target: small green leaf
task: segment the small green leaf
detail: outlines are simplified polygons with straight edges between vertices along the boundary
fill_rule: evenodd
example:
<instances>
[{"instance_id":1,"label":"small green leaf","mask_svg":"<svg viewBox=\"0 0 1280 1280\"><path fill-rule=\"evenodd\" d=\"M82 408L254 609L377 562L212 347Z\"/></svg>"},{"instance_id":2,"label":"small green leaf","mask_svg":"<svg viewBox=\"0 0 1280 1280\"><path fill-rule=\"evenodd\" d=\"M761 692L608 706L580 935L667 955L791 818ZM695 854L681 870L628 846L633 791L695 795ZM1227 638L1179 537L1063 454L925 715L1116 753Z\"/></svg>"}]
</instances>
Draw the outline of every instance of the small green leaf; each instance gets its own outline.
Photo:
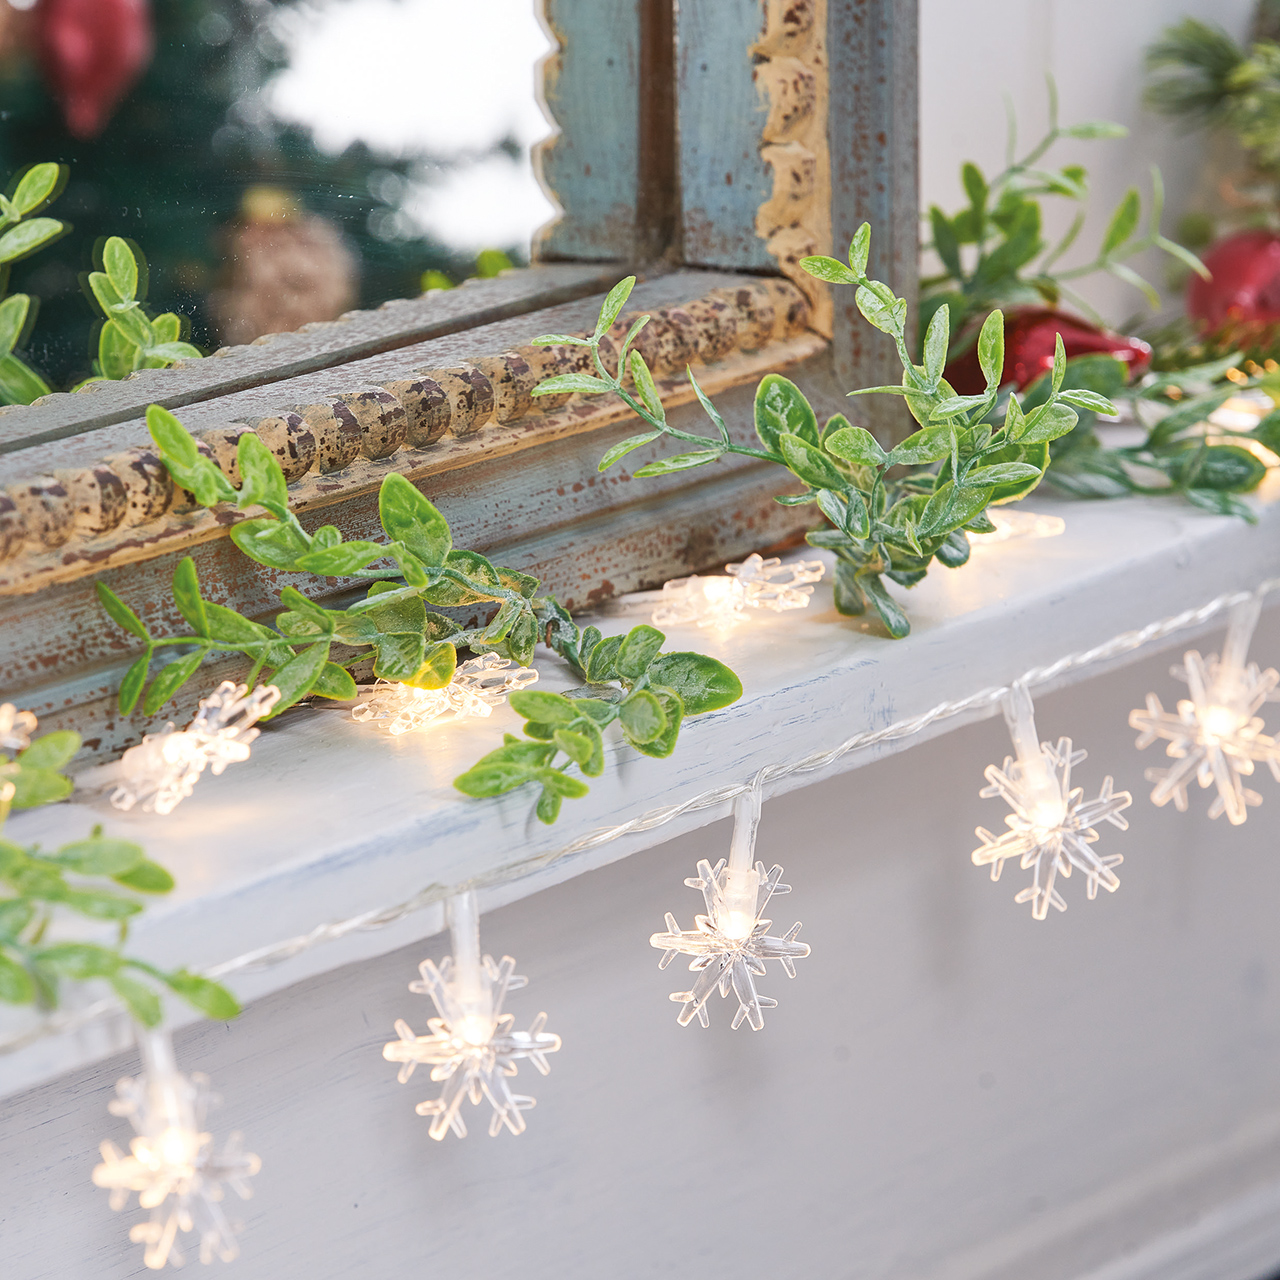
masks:
<instances>
[{"instance_id":1,"label":"small green leaf","mask_svg":"<svg viewBox=\"0 0 1280 1280\"><path fill-rule=\"evenodd\" d=\"M511 693L508 700L513 710L527 720L559 726L566 726L578 717L579 711L567 700L559 694L530 690L518 690Z\"/></svg>"},{"instance_id":2,"label":"small green leaf","mask_svg":"<svg viewBox=\"0 0 1280 1280\"><path fill-rule=\"evenodd\" d=\"M884 463L887 455L873 435L864 428L850 426L827 432L823 438L823 447L829 453L843 460L862 466L875 467Z\"/></svg>"},{"instance_id":3,"label":"small green leaf","mask_svg":"<svg viewBox=\"0 0 1280 1280\"><path fill-rule=\"evenodd\" d=\"M208 636L208 624L194 560L188 555L182 559L174 570L172 586L174 599L180 613L198 635Z\"/></svg>"},{"instance_id":4,"label":"small green leaf","mask_svg":"<svg viewBox=\"0 0 1280 1280\"><path fill-rule=\"evenodd\" d=\"M15 356L5 355L0 357L0 398L4 403L26 405L43 396L50 394L51 388L38 374Z\"/></svg>"},{"instance_id":5,"label":"small green leaf","mask_svg":"<svg viewBox=\"0 0 1280 1280\"><path fill-rule=\"evenodd\" d=\"M331 662L326 663L311 690L314 695L336 700L350 700L358 696L358 689L353 677L346 669Z\"/></svg>"},{"instance_id":6,"label":"small green leaf","mask_svg":"<svg viewBox=\"0 0 1280 1280\"><path fill-rule=\"evenodd\" d=\"M1060 393L1059 400L1078 409L1115 417L1119 410L1109 398L1088 389L1068 389Z\"/></svg>"},{"instance_id":7,"label":"small green leaf","mask_svg":"<svg viewBox=\"0 0 1280 1280\"><path fill-rule=\"evenodd\" d=\"M551 334L537 337L531 340L530 345L539 346L561 345L584 346L591 346L590 340L571 335Z\"/></svg>"},{"instance_id":8,"label":"small green leaf","mask_svg":"<svg viewBox=\"0 0 1280 1280\"><path fill-rule=\"evenodd\" d=\"M626 735L634 743L649 743L660 737L666 731L667 719L661 703L653 693L645 688L632 692L619 706L619 719Z\"/></svg>"},{"instance_id":9,"label":"small green leaf","mask_svg":"<svg viewBox=\"0 0 1280 1280\"><path fill-rule=\"evenodd\" d=\"M330 643L326 640L308 646L272 674L270 683L280 690L281 698L262 719L266 720L273 719L309 693L322 671L328 658Z\"/></svg>"},{"instance_id":10,"label":"small green leaf","mask_svg":"<svg viewBox=\"0 0 1280 1280\"><path fill-rule=\"evenodd\" d=\"M1004 317L1001 310L992 310L983 323L977 342L977 348L979 363L986 381L987 391L993 391L1001 384L1004 364Z\"/></svg>"},{"instance_id":11,"label":"small green leaf","mask_svg":"<svg viewBox=\"0 0 1280 1280\"><path fill-rule=\"evenodd\" d=\"M206 650L197 650L164 666L154 678L143 702L143 710L146 715L154 715L197 670L202 663Z\"/></svg>"},{"instance_id":12,"label":"small green leaf","mask_svg":"<svg viewBox=\"0 0 1280 1280\"><path fill-rule=\"evenodd\" d=\"M795 434L784 432L779 435L778 446L788 467L797 477L816 488L840 489L846 484L845 478L821 450Z\"/></svg>"},{"instance_id":13,"label":"small green leaf","mask_svg":"<svg viewBox=\"0 0 1280 1280\"><path fill-rule=\"evenodd\" d=\"M101 875L114 877L126 873L145 859L145 853L141 846L131 842L95 834L91 838L64 845L48 858L62 866L86 875Z\"/></svg>"},{"instance_id":14,"label":"small green leaf","mask_svg":"<svg viewBox=\"0 0 1280 1280\"><path fill-rule=\"evenodd\" d=\"M176 886L172 876L165 868L154 862L145 859L130 870L112 878L118 883L135 891L154 894L162 894L170 892Z\"/></svg>"},{"instance_id":15,"label":"small green leaf","mask_svg":"<svg viewBox=\"0 0 1280 1280\"><path fill-rule=\"evenodd\" d=\"M122 920L143 911L142 905L131 899L95 890L70 890L59 898L60 905L93 919Z\"/></svg>"},{"instance_id":16,"label":"small green leaf","mask_svg":"<svg viewBox=\"0 0 1280 1280\"><path fill-rule=\"evenodd\" d=\"M186 1002L212 1020L225 1021L235 1018L240 1012L240 1005L228 989L215 981L189 972L184 968L161 976L166 984Z\"/></svg>"},{"instance_id":17,"label":"small green leaf","mask_svg":"<svg viewBox=\"0 0 1280 1280\"><path fill-rule=\"evenodd\" d=\"M581 798L589 793L589 786L584 781L553 768L545 767L534 771L532 779L541 782L544 788L565 798Z\"/></svg>"},{"instance_id":18,"label":"small green leaf","mask_svg":"<svg viewBox=\"0 0 1280 1280\"><path fill-rule=\"evenodd\" d=\"M21 1004L30 1003L34 997L34 987L30 976L26 970L7 955L0 951L0 1001L12 1004Z\"/></svg>"},{"instance_id":19,"label":"small green leaf","mask_svg":"<svg viewBox=\"0 0 1280 1280\"><path fill-rule=\"evenodd\" d=\"M37 807L58 801L70 794L74 786L72 780L53 770L31 767L20 767L16 775L9 775L15 789L10 803L12 808L20 810Z\"/></svg>"},{"instance_id":20,"label":"small green leaf","mask_svg":"<svg viewBox=\"0 0 1280 1280\"><path fill-rule=\"evenodd\" d=\"M64 229L64 224L57 220L45 217L37 217L23 222L0 234L0 264L9 263L25 257L59 237Z\"/></svg>"},{"instance_id":21,"label":"small green leaf","mask_svg":"<svg viewBox=\"0 0 1280 1280\"><path fill-rule=\"evenodd\" d=\"M39 964L59 976L79 980L112 975L120 968L121 959L116 951L88 943L62 943L39 950L34 957Z\"/></svg>"},{"instance_id":22,"label":"small green leaf","mask_svg":"<svg viewBox=\"0 0 1280 1280\"><path fill-rule=\"evenodd\" d=\"M910 624L905 614L887 590L878 574L859 575L858 583L867 598L880 617L890 635L897 640L904 637L910 632Z\"/></svg>"},{"instance_id":23,"label":"small green leaf","mask_svg":"<svg viewBox=\"0 0 1280 1280\"><path fill-rule=\"evenodd\" d=\"M14 294L0 302L0 354L8 355L21 339L30 308L30 296L23 294Z\"/></svg>"},{"instance_id":24,"label":"small green leaf","mask_svg":"<svg viewBox=\"0 0 1280 1280\"><path fill-rule=\"evenodd\" d=\"M560 794L544 788L541 793L535 810L538 820L550 826L557 820L561 809L563 798Z\"/></svg>"},{"instance_id":25,"label":"small green leaf","mask_svg":"<svg viewBox=\"0 0 1280 1280\"><path fill-rule=\"evenodd\" d=\"M861 278L865 277L869 257L871 237L871 228L869 222L863 222L859 226L851 240L848 255L849 266L856 277Z\"/></svg>"},{"instance_id":26,"label":"small green leaf","mask_svg":"<svg viewBox=\"0 0 1280 1280\"><path fill-rule=\"evenodd\" d=\"M237 463L242 482L237 506L242 509L260 504L280 517L287 511L289 503L287 483L280 464L274 455L254 432L246 431L240 435L237 444Z\"/></svg>"},{"instance_id":27,"label":"small green leaf","mask_svg":"<svg viewBox=\"0 0 1280 1280\"><path fill-rule=\"evenodd\" d=\"M938 308L929 324L923 345L923 354L925 373L931 385L936 386L941 379L946 361L949 343L949 307L944 304Z\"/></svg>"},{"instance_id":28,"label":"small green leaf","mask_svg":"<svg viewBox=\"0 0 1280 1280\"><path fill-rule=\"evenodd\" d=\"M644 444L648 444L662 435L662 431L645 431L644 435L628 435L626 440L621 440L610 449L606 449L595 471L604 471L620 458L626 457L633 449L638 449Z\"/></svg>"},{"instance_id":29,"label":"small green leaf","mask_svg":"<svg viewBox=\"0 0 1280 1280\"><path fill-rule=\"evenodd\" d=\"M153 651L149 648L131 664L121 683L118 698L118 705L121 715L131 714L145 685Z\"/></svg>"},{"instance_id":30,"label":"small green leaf","mask_svg":"<svg viewBox=\"0 0 1280 1280\"><path fill-rule=\"evenodd\" d=\"M136 1020L148 1027L158 1026L164 1016L160 999L151 989L141 982L122 973L115 973L110 979L111 985Z\"/></svg>"},{"instance_id":31,"label":"small green leaf","mask_svg":"<svg viewBox=\"0 0 1280 1280\"><path fill-rule=\"evenodd\" d=\"M138 287L138 265L133 252L127 242L119 236L112 236L107 239L103 248L103 263L104 269L113 287L122 300L130 301L136 298Z\"/></svg>"},{"instance_id":32,"label":"small green leaf","mask_svg":"<svg viewBox=\"0 0 1280 1280\"><path fill-rule=\"evenodd\" d=\"M640 468L633 474L638 478L647 478L671 474L715 462L722 456L722 450L711 450L695 451L658 460Z\"/></svg>"},{"instance_id":33,"label":"small green leaf","mask_svg":"<svg viewBox=\"0 0 1280 1280\"><path fill-rule=\"evenodd\" d=\"M593 752L593 742L586 736L568 729L557 728L553 732L553 741L575 763L582 766L590 762Z\"/></svg>"},{"instance_id":34,"label":"small green leaf","mask_svg":"<svg viewBox=\"0 0 1280 1280\"><path fill-rule=\"evenodd\" d=\"M791 381L777 374L768 374L759 383L754 402L754 422L757 435L766 448L775 452L780 452L779 438L784 432L796 435L812 445L819 445L819 435L816 416L811 406L799 388Z\"/></svg>"},{"instance_id":35,"label":"small green leaf","mask_svg":"<svg viewBox=\"0 0 1280 1280\"><path fill-rule=\"evenodd\" d=\"M618 317L636 283L636 276L628 276L617 283L610 291L603 302L598 318L595 330L595 336L600 337L610 328Z\"/></svg>"},{"instance_id":36,"label":"small green leaf","mask_svg":"<svg viewBox=\"0 0 1280 1280\"><path fill-rule=\"evenodd\" d=\"M533 780L534 768L522 763L498 761L488 763L481 761L454 780L454 787L472 798L486 798L503 794Z\"/></svg>"},{"instance_id":37,"label":"small green leaf","mask_svg":"<svg viewBox=\"0 0 1280 1280\"><path fill-rule=\"evenodd\" d=\"M1062 133L1066 136L1082 139L1114 139L1126 137L1129 130L1121 124L1104 121L1087 121L1062 128Z\"/></svg>"},{"instance_id":38,"label":"small green leaf","mask_svg":"<svg viewBox=\"0 0 1280 1280\"><path fill-rule=\"evenodd\" d=\"M633 380L642 402L654 419L660 422L665 422L665 410L650 370L641 353L633 350L629 354L628 360Z\"/></svg>"},{"instance_id":39,"label":"small green leaf","mask_svg":"<svg viewBox=\"0 0 1280 1280\"><path fill-rule=\"evenodd\" d=\"M33 165L23 176L17 186L12 201L18 213L25 216L35 212L57 194L57 190L63 175L62 166L56 163L47 162Z\"/></svg>"},{"instance_id":40,"label":"small green leaf","mask_svg":"<svg viewBox=\"0 0 1280 1280\"><path fill-rule=\"evenodd\" d=\"M950 455L954 428L946 426L924 428L910 435L890 452L887 459L890 465L919 465L943 460Z\"/></svg>"},{"instance_id":41,"label":"small green leaf","mask_svg":"<svg viewBox=\"0 0 1280 1280\"><path fill-rule=\"evenodd\" d=\"M108 380L123 380L138 367L140 348L130 341L119 326L113 320L106 320L99 333L98 360L100 371Z\"/></svg>"},{"instance_id":42,"label":"small green leaf","mask_svg":"<svg viewBox=\"0 0 1280 1280\"><path fill-rule=\"evenodd\" d=\"M675 691L667 687L657 686L648 691L656 699L666 723L663 729L653 738L645 739L628 734L628 741L633 748L642 754L655 758L665 758L671 755L677 742L685 711L681 698Z\"/></svg>"},{"instance_id":43,"label":"small green leaf","mask_svg":"<svg viewBox=\"0 0 1280 1280\"><path fill-rule=\"evenodd\" d=\"M99 601L106 612L119 626L140 639L150 640L149 633L139 618L105 583L97 581L95 587Z\"/></svg>"},{"instance_id":44,"label":"small green leaf","mask_svg":"<svg viewBox=\"0 0 1280 1280\"><path fill-rule=\"evenodd\" d=\"M611 384L598 377L582 373L567 373L544 380L534 387L531 394L537 396L578 393L583 394L601 394L612 390Z\"/></svg>"},{"instance_id":45,"label":"small green leaf","mask_svg":"<svg viewBox=\"0 0 1280 1280\"><path fill-rule=\"evenodd\" d=\"M885 299L873 286L877 282L860 286L854 299L863 317L878 330L893 335L903 333L907 314L907 304L905 299L894 297L885 285L879 287L890 296Z\"/></svg>"},{"instance_id":46,"label":"small green leaf","mask_svg":"<svg viewBox=\"0 0 1280 1280\"><path fill-rule=\"evenodd\" d=\"M674 690L678 694L686 714L695 715L724 707L738 700L742 694L742 684L734 672L724 664L705 655L691 652L677 652L659 655L650 665L648 673L651 682Z\"/></svg>"},{"instance_id":47,"label":"small green leaf","mask_svg":"<svg viewBox=\"0 0 1280 1280\"><path fill-rule=\"evenodd\" d=\"M1049 402L1034 411L1027 416L1025 427L1018 437L1018 442L1023 445L1052 441L1066 434L1074 428L1078 420L1075 410L1064 404Z\"/></svg>"},{"instance_id":48,"label":"small green leaf","mask_svg":"<svg viewBox=\"0 0 1280 1280\"><path fill-rule=\"evenodd\" d=\"M971 162L966 162L962 167L961 175L964 188L971 205L974 209L980 211L985 208L989 193L989 189L984 177L976 165Z\"/></svg>"},{"instance_id":49,"label":"small green leaf","mask_svg":"<svg viewBox=\"0 0 1280 1280\"><path fill-rule=\"evenodd\" d=\"M663 633L645 623L631 629L622 640L615 661L616 668L620 675L632 681L645 674L666 639Z\"/></svg>"},{"instance_id":50,"label":"small green leaf","mask_svg":"<svg viewBox=\"0 0 1280 1280\"><path fill-rule=\"evenodd\" d=\"M295 561L296 567L323 576L342 577L348 576L387 556L387 548L384 544L367 541L351 541L321 550L310 550L298 556Z\"/></svg>"},{"instance_id":51,"label":"small green leaf","mask_svg":"<svg viewBox=\"0 0 1280 1280\"><path fill-rule=\"evenodd\" d=\"M829 256L811 256L800 259L799 266L810 275L817 279L836 284L857 284L859 276L843 263Z\"/></svg>"},{"instance_id":52,"label":"small green leaf","mask_svg":"<svg viewBox=\"0 0 1280 1280\"><path fill-rule=\"evenodd\" d=\"M22 898L0 898L0 940L16 941L25 928L29 925L35 914L35 906L29 901Z\"/></svg>"},{"instance_id":53,"label":"small green leaf","mask_svg":"<svg viewBox=\"0 0 1280 1280\"><path fill-rule=\"evenodd\" d=\"M595 684L617 679L619 675L616 666L616 658L622 643L622 636L613 636L604 639L594 646L587 661L586 674L589 682Z\"/></svg>"},{"instance_id":54,"label":"small green leaf","mask_svg":"<svg viewBox=\"0 0 1280 1280\"><path fill-rule=\"evenodd\" d=\"M232 526L230 534L232 540L241 551L252 559L273 568L292 569L300 556L306 554L310 545L298 532L291 523L268 517L261 517L239 522Z\"/></svg>"},{"instance_id":55,"label":"small green leaf","mask_svg":"<svg viewBox=\"0 0 1280 1280\"><path fill-rule=\"evenodd\" d=\"M992 486L1040 477L1041 471L1039 467L1027 463L1007 462L986 467L976 468L968 473L963 482L965 488Z\"/></svg>"},{"instance_id":56,"label":"small green leaf","mask_svg":"<svg viewBox=\"0 0 1280 1280\"><path fill-rule=\"evenodd\" d=\"M1102 242L1099 256L1103 258L1108 257L1132 237L1137 228L1141 210L1140 196L1136 187L1130 187L1115 210Z\"/></svg>"},{"instance_id":57,"label":"small green leaf","mask_svg":"<svg viewBox=\"0 0 1280 1280\"><path fill-rule=\"evenodd\" d=\"M33 767L45 769L60 770L74 757L81 745L81 735L74 731L64 730L47 733L34 742L18 756L18 763L25 768Z\"/></svg>"}]
</instances>

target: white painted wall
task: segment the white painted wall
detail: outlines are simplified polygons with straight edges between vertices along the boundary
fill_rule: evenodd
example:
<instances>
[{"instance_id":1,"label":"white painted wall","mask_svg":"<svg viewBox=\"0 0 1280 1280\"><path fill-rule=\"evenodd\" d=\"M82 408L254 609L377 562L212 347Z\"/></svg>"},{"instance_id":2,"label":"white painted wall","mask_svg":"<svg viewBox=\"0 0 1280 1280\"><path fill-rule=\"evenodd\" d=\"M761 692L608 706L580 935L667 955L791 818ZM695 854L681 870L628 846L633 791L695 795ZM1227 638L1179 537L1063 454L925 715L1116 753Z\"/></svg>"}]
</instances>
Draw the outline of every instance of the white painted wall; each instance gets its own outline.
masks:
<instances>
[{"instance_id":1,"label":"white painted wall","mask_svg":"<svg viewBox=\"0 0 1280 1280\"><path fill-rule=\"evenodd\" d=\"M382 1280L391 1277L510 1280L1258 1280L1280 1263L1280 862L1275 853L1280 787L1263 777L1264 804L1241 829L1194 814L1152 808L1142 774L1156 752L1136 753L1125 716L1150 688L1173 691L1164 654L1040 700L1038 725L1047 738L1070 733L1090 754L1075 776L1092 790L1107 770L1136 795L1130 832L1104 831L1105 848L1124 853L1121 890L1088 904L1076 876L1066 887L1070 910L1040 924L1012 899L1027 876L1011 866L997 885L969 862L975 824L999 825L999 805L978 798L982 767L1009 749L1003 724L990 720L765 804L758 852L783 863L794 889L771 913L783 930L798 918L813 949L793 982L774 971L761 988L781 1002L760 1034L728 1029L729 1003L714 1001L712 1029L678 1028L668 995L686 976L679 964L660 974L648 938L668 908L687 926L699 898L681 883L699 857L722 857L730 831L723 821L484 916L485 947L515 955L531 984L508 1002L521 1027L543 1008L565 1043L546 1080L522 1067L519 1082L539 1099L525 1135L431 1142L412 1105L433 1092L421 1069L405 1087L379 1053L397 1016L419 1029L429 1001L406 990L421 957L443 953L439 938L313 979L252 1005L237 1023L187 1029L178 1038L182 1063L209 1074L226 1101L211 1119L218 1133L240 1126L264 1161L253 1201L232 1206L246 1222L241 1260L203 1275L231 1280ZM115 1216L88 1180L100 1139L126 1140L129 1126L105 1112L115 1078L135 1065L123 1057L5 1101L0 1117L0 1274L7 1280L124 1280L146 1274L126 1232L138 1211ZM1253 643L1260 656L1280 652L1280 612L1270 611Z\"/></svg>"},{"instance_id":2,"label":"white painted wall","mask_svg":"<svg viewBox=\"0 0 1280 1280\"><path fill-rule=\"evenodd\" d=\"M1203 134L1183 135L1167 120L1142 108L1143 50L1164 27L1187 15L1223 25L1237 40L1247 37L1255 0L921 0L921 187L923 207L935 202L950 212L961 206L960 163L972 158L989 176L1003 168L1006 128L1003 94L1010 94L1018 117L1022 151L1041 136L1048 116L1044 74L1051 70L1059 86L1062 122L1109 118L1130 128L1129 137L1121 141L1065 142L1053 155L1088 166L1094 184L1093 215L1069 264L1091 257L1112 210L1127 187L1135 182L1149 194L1148 165L1159 164L1168 190L1165 233L1171 233L1191 191L1196 187L1209 143ZM1101 276L1080 291L1117 326L1142 308L1142 297L1129 286ZM1046 204L1047 227L1061 235L1071 221L1067 201ZM1164 286L1162 260L1158 254L1144 264L1154 284Z\"/></svg>"}]
</instances>

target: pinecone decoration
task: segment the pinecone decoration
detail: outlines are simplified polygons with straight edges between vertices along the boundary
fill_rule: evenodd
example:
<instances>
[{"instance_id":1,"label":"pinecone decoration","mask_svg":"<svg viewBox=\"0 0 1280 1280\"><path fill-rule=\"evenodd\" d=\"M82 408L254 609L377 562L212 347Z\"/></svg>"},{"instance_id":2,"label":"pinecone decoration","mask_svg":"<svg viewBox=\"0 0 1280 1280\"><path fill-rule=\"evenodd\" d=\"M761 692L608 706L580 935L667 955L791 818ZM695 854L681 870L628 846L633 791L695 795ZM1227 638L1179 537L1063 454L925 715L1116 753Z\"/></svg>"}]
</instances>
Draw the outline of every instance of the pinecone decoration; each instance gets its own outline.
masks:
<instances>
[{"instance_id":1,"label":"pinecone decoration","mask_svg":"<svg viewBox=\"0 0 1280 1280\"><path fill-rule=\"evenodd\" d=\"M292 331L307 323L335 319L356 304L358 273L356 259L343 242L338 228L326 218L303 211L286 191L258 186L247 191L242 203L243 220L230 230L224 283L209 298L210 311L223 345L240 345L269 333Z\"/></svg>"}]
</instances>

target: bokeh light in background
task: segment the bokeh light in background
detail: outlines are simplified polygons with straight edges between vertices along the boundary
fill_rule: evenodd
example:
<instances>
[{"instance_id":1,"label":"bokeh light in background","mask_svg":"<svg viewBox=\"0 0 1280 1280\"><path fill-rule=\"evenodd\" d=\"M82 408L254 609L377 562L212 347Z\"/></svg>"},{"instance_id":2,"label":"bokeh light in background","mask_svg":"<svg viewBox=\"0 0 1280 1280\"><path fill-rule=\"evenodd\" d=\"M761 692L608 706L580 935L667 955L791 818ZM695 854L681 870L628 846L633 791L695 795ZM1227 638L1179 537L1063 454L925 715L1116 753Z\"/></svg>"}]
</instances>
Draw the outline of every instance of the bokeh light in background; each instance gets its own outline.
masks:
<instances>
[{"instance_id":1,"label":"bokeh light in background","mask_svg":"<svg viewBox=\"0 0 1280 1280\"><path fill-rule=\"evenodd\" d=\"M263 91L267 109L277 118L309 127L318 146L335 155L357 141L375 150L419 159L401 203L401 216L451 248L474 252L487 247L527 249L533 232L553 215L553 207L534 179L529 149L552 130L535 99L535 65L553 46L526 0L330 0L278 13L272 26L287 51L288 65ZM342 91L336 92L335 75L342 76Z\"/></svg>"}]
</instances>

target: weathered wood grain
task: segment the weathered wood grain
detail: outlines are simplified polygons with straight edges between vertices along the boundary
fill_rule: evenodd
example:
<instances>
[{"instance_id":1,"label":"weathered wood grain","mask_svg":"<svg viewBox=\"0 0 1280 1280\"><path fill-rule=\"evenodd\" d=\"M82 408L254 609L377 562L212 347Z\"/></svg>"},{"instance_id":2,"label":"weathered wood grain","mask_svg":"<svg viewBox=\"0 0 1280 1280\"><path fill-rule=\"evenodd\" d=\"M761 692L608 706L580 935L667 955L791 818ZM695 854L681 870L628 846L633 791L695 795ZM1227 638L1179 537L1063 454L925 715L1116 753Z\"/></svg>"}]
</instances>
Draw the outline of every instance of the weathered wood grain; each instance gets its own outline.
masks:
<instances>
[{"instance_id":1,"label":"weathered wood grain","mask_svg":"<svg viewBox=\"0 0 1280 1280\"><path fill-rule=\"evenodd\" d=\"M538 79L540 102L559 131L534 149L534 166L542 186L563 212L535 235L534 254L539 261L559 259L634 259L643 239L638 219L639 195L641 13L644 0L540 0L543 24L559 45L540 64ZM660 84L649 91L664 92Z\"/></svg>"},{"instance_id":2,"label":"weathered wood grain","mask_svg":"<svg viewBox=\"0 0 1280 1280\"><path fill-rule=\"evenodd\" d=\"M831 227L835 256L842 256L859 224L868 220L873 228L868 275L888 282L899 295L913 302L917 292L918 224L918 86L917 82L918 0L828 0L828 51L832 91L829 133L831 165ZM857 310L852 288L832 289L834 307L833 354L835 378L846 387L899 384L902 371L890 338L868 327ZM887 440L899 438L911 429L909 416L896 397L877 396L864 398L861 421Z\"/></svg>"},{"instance_id":3,"label":"weathered wood grain","mask_svg":"<svg viewBox=\"0 0 1280 1280\"><path fill-rule=\"evenodd\" d=\"M137 417L152 402L173 409L204 399L311 372L496 321L607 289L626 269L570 264L557 264L507 272L499 278L467 281L456 290L432 291L417 298L393 300L374 311L348 313L337 320L309 325L295 333L266 335L245 346L223 348L206 359L183 362L171 369L142 371L121 382L98 383L77 394L56 394L33 406L13 406L0 411L0 455L90 432Z\"/></svg>"}]
</instances>

